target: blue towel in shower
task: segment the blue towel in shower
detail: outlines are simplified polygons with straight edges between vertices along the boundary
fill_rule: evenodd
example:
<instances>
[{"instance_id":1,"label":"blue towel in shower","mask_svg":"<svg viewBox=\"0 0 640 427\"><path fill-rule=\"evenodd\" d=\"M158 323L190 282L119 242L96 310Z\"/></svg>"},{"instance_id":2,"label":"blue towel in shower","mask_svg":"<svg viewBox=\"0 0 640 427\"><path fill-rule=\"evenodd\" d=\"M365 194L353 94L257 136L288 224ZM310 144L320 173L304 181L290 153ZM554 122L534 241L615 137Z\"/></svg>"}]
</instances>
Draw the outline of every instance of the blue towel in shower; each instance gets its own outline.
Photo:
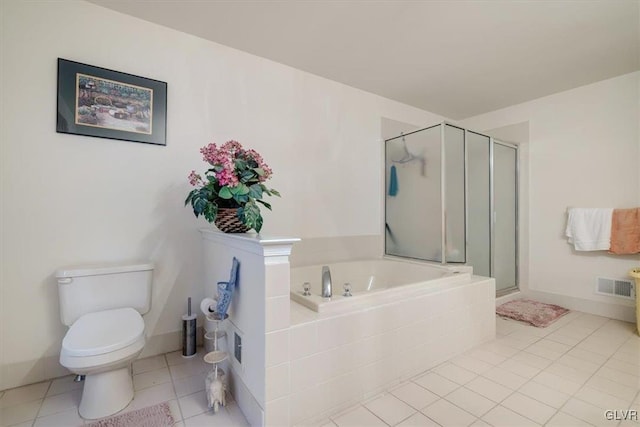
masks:
<instances>
[{"instance_id":1,"label":"blue towel in shower","mask_svg":"<svg viewBox=\"0 0 640 427\"><path fill-rule=\"evenodd\" d=\"M392 165L390 169L390 173L389 186L388 192L389 196L396 196L398 192L398 181L396 169L395 165Z\"/></svg>"}]
</instances>

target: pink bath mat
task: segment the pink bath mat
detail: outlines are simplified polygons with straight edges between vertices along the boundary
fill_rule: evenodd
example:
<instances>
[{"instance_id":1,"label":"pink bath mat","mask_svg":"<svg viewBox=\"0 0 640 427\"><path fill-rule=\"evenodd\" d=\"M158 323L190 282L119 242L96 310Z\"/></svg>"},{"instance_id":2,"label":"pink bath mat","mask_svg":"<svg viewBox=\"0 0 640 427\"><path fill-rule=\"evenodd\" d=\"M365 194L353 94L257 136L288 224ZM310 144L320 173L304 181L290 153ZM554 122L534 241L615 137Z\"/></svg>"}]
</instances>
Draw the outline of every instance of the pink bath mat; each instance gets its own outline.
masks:
<instances>
[{"instance_id":1,"label":"pink bath mat","mask_svg":"<svg viewBox=\"0 0 640 427\"><path fill-rule=\"evenodd\" d=\"M91 427L169 427L174 426L175 422L168 403L164 402L156 405L136 410L100 420L92 423L87 426Z\"/></svg>"},{"instance_id":2,"label":"pink bath mat","mask_svg":"<svg viewBox=\"0 0 640 427\"><path fill-rule=\"evenodd\" d=\"M496 308L496 313L503 317L525 322L537 327L546 327L569 312L568 309L555 305L524 299L518 299L504 303Z\"/></svg>"}]
</instances>

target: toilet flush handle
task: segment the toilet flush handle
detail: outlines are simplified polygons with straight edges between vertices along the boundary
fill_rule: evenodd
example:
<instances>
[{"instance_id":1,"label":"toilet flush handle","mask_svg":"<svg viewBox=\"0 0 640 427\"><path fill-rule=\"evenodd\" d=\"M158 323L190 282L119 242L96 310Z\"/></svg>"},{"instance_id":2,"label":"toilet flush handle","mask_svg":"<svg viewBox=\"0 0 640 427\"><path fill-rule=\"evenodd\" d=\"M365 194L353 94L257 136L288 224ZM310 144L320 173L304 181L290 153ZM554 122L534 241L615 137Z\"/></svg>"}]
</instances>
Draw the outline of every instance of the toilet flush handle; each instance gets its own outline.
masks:
<instances>
[{"instance_id":1,"label":"toilet flush handle","mask_svg":"<svg viewBox=\"0 0 640 427\"><path fill-rule=\"evenodd\" d=\"M59 278L58 281L59 284L68 284L72 283L73 279L71 278Z\"/></svg>"}]
</instances>

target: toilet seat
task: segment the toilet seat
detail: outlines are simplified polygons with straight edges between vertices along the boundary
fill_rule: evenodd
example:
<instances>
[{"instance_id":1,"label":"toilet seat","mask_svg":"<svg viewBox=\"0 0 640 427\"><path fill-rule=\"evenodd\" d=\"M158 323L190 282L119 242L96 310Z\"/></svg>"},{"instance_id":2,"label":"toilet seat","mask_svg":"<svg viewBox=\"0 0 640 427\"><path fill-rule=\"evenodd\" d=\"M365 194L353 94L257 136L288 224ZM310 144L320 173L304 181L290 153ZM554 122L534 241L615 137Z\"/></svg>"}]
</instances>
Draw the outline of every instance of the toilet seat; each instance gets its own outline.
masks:
<instances>
[{"instance_id":1,"label":"toilet seat","mask_svg":"<svg viewBox=\"0 0 640 427\"><path fill-rule=\"evenodd\" d=\"M70 328L64 338L62 344L63 353L67 356L78 357L96 356L116 352L144 339L144 322L140 313L132 308L121 308L85 314L79 318Z\"/></svg>"}]
</instances>

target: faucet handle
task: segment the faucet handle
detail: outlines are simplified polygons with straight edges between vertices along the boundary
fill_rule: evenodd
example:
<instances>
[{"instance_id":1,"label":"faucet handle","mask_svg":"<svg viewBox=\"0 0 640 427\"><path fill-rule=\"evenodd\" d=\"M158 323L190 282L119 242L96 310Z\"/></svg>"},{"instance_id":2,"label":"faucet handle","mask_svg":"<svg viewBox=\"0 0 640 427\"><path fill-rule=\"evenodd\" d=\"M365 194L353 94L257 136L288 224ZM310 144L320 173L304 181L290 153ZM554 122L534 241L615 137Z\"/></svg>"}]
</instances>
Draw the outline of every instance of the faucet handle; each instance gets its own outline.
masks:
<instances>
[{"instance_id":1,"label":"faucet handle","mask_svg":"<svg viewBox=\"0 0 640 427\"><path fill-rule=\"evenodd\" d=\"M303 291L303 296L309 296L311 295L310 290L311 286L309 282L305 282L303 283L303 287L304 293Z\"/></svg>"},{"instance_id":2,"label":"faucet handle","mask_svg":"<svg viewBox=\"0 0 640 427\"><path fill-rule=\"evenodd\" d=\"M351 291L351 284L347 282L348 283L344 283L343 287L344 291L343 296L348 297L352 296Z\"/></svg>"}]
</instances>

